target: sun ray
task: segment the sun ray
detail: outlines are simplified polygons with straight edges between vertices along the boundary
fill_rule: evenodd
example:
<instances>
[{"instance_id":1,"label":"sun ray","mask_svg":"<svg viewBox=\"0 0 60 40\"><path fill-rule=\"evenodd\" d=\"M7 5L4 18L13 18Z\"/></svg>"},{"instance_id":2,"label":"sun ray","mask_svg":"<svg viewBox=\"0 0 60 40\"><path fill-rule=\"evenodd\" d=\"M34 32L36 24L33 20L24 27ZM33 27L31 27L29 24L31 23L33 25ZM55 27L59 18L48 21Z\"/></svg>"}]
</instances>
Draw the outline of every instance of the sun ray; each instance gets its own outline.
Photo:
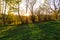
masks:
<instances>
[{"instance_id":1,"label":"sun ray","mask_svg":"<svg viewBox=\"0 0 60 40\"><path fill-rule=\"evenodd\" d=\"M30 16L30 13L26 13L26 14L23 15L25 16Z\"/></svg>"}]
</instances>

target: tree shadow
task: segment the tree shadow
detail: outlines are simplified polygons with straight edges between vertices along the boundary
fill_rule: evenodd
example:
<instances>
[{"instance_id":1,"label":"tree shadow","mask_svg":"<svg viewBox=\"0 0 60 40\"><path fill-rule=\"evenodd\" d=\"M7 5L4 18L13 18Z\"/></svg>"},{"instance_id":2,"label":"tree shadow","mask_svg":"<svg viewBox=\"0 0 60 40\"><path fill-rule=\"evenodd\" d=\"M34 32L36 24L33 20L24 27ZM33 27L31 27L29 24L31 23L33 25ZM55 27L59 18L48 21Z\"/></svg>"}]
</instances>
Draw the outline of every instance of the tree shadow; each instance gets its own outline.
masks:
<instances>
[{"instance_id":1,"label":"tree shadow","mask_svg":"<svg viewBox=\"0 0 60 40\"><path fill-rule=\"evenodd\" d=\"M60 40L60 23L59 22L55 22L51 21L53 22L48 22L36 23L27 24L19 25L15 25L15 28L10 29L6 31L1 34L0 35L5 35L2 37L0 37L1 40L58 40L56 39Z\"/></svg>"}]
</instances>

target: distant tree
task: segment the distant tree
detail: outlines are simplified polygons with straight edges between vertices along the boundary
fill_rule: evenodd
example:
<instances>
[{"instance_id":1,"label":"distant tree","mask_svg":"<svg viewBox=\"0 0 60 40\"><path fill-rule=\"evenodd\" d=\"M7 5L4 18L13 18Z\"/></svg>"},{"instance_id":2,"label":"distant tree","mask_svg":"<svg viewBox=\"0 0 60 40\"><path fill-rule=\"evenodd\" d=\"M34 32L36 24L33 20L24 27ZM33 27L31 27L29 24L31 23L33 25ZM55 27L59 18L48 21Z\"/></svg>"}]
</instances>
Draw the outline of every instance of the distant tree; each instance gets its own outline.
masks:
<instances>
[{"instance_id":1,"label":"distant tree","mask_svg":"<svg viewBox=\"0 0 60 40\"><path fill-rule=\"evenodd\" d=\"M20 4L21 0L17 0L18 8L18 13L20 21L23 23L23 21L20 15Z\"/></svg>"},{"instance_id":2,"label":"distant tree","mask_svg":"<svg viewBox=\"0 0 60 40\"><path fill-rule=\"evenodd\" d=\"M55 20L59 17L58 16L60 9L60 0L46 0L46 6L47 4L49 8L51 12L52 10Z\"/></svg>"},{"instance_id":3,"label":"distant tree","mask_svg":"<svg viewBox=\"0 0 60 40\"><path fill-rule=\"evenodd\" d=\"M29 5L30 6L29 9L31 12L31 17L33 23L35 20L33 10L34 4L35 4L37 0L29 0L28 6Z\"/></svg>"},{"instance_id":4,"label":"distant tree","mask_svg":"<svg viewBox=\"0 0 60 40\"><path fill-rule=\"evenodd\" d=\"M6 0L0 0L0 13L2 13L2 23L5 24L6 20L5 21L6 16L5 18L6 14L6 2L5 4Z\"/></svg>"},{"instance_id":5,"label":"distant tree","mask_svg":"<svg viewBox=\"0 0 60 40\"><path fill-rule=\"evenodd\" d=\"M13 13L9 11L8 14L7 16L6 14L7 18L6 23L9 24L17 24L18 22L17 16L13 14Z\"/></svg>"},{"instance_id":6,"label":"distant tree","mask_svg":"<svg viewBox=\"0 0 60 40\"><path fill-rule=\"evenodd\" d=\"M18 12L18 15L21 22L22 20L20 14L20 4L21 0L7 0L6 4L7 3L8 4L10 12Z\"/></svg>"}]
</instances>

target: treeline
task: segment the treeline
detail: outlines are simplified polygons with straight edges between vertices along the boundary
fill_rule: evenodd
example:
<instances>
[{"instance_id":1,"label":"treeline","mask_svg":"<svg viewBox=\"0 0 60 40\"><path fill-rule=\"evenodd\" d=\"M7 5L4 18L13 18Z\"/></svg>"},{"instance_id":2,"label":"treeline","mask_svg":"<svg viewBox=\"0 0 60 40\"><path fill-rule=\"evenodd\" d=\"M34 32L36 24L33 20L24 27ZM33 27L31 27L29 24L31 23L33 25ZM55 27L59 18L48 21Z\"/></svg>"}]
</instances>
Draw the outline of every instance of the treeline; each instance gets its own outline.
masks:
<instances>
[{"instance_id":1,"label":"treeline","mask_svg":"<svg viewBox=\"0 0 60 40\"><path fill-rule=\"evenodd\" d=\"M54 15L43 15L43 14L31 16L21 16L21 18L17 15L15 15L10 13L8 14L3 14L5 15L3 19L3 15L1 13L0 16L0 24L18 24L31 23L39 22L50 21L54 21L59 20L60 22L60 15L57 16L57 18L56 20ZM37 12L37 14L38 14L38 13Z\"/></svg>"},{"instance_id":2,"label":"treeline","mask_svg":"<svg viewBox=\"0 0 60 40\"><path fill-rule=\"evenodd\" d=\"M25 1L26 3L25 7L26 6L25 8L27 9L25 10L26 12L24 13L27 13L29 8L31 15L29 16L23 16L25 15L21 16L20 14L22 14L20 9L22 9L20 7L22 0L1 0L0 7L0 24L17 24L30 23L39 22L46 21L59 20L60 20L60 0L45 0L43 4L39 5L38 9L34 11L33 8L34 10L34 5L35 5L37 0L34 0L30 2L30 0L27 0ZM18 15L14 15L14 12L17 12ZM6 15L6 13L7 9L8 11ZM21 11L24 12L24 10ZM56 3L56 1L57 1L57 2ZM52 6L51 7L51 5L52 5Z\"/></svg>"}]
</instances>

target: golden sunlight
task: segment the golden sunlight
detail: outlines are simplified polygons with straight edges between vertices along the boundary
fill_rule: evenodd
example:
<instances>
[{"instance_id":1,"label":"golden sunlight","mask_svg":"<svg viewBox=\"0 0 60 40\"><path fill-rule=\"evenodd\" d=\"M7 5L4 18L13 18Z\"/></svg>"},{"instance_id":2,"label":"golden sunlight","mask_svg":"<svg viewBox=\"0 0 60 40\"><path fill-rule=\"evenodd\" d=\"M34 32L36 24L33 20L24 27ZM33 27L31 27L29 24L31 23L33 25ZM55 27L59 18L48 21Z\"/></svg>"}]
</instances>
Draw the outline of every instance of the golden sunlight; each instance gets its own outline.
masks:
<instances>
[{"instance_id":1,"label":"golden sunlight","mask_svg":"<svg viewBox=\"0 0 60 40\"><path fill-rule=\"evenodd\" d=\"M26 13L26 14L23 15L25 16L30 16L30 13Z\"/></svg>"}]
</instances>

